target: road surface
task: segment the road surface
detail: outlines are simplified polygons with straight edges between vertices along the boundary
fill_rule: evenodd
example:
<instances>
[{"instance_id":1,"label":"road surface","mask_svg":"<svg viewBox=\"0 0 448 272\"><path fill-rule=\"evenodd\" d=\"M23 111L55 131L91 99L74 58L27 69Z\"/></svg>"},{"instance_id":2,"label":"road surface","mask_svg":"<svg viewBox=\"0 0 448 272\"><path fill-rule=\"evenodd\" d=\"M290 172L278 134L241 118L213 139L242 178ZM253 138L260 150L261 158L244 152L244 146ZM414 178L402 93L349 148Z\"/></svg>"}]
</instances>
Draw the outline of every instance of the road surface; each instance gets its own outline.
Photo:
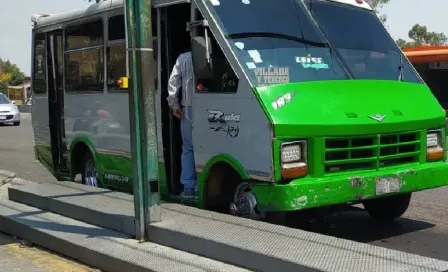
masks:
<instances>
[{"instance_id":1,"label":"road surface","mask_svg":"<svg viewBox=\"0 0 448 272\"><path fill-rule=\"evenodd\" d=\"M34 143L33 132L31 124L30 114L26 113L22 115L21 125L19 127L7 126L0 126L0 169L11 171L20 174L20 177L26 179L39 182L52 181L57 181L34 157L33 145Z\"/></svg>"},{"instance_id":2,"label":"road surface","mask_svg":"<svg viewBox=\"0 0 448 272\"><path fill-rule=\"evenodd\" d=\"M448 260L448 188L440 188L414 194L410 208L403 217L391 224L382 225L374 222L364 211L351 211L314 221L300 222L299 227L305 230L312 231L380 246L444 260ZM33 135L30 120L25 117L20 127L0 127L0 169L16 172L21 178L43 182L56 180L40 164L35 162L32 149L33 143Z\"/></svg>"}]
</instances>

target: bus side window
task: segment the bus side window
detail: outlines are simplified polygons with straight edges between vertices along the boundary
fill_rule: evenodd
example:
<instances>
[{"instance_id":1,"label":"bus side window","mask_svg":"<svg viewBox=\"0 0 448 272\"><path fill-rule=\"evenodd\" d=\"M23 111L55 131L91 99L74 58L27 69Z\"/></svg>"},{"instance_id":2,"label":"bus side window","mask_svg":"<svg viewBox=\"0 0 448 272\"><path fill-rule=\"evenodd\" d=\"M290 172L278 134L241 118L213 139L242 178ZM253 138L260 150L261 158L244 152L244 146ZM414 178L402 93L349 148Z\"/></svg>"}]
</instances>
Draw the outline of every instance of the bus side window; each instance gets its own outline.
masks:
<instances>
[{"instance_id":1,"label":"bus side window","mask_svg":"<svg viewBox=\"0 0 448 272\"><path fill-rule=\"evenodd\" d=\"M47 78L46 71L46 34L44 33L35 33L34 56L34 64L33 87L33 93L38 94L42 94L46 93L46 82Z\"/></svg>"},{"instance_id":2,"label":"bus side window","mask_svg":"<svg viewBox=\"0 0 448 272\"><path fill-rule=\"evenodd\" d=\"M205 88L201 90L199 88L197 92L218 93L235 93L237 92L239 80L231 66L213 35L209 32L212 45L212 54L213 74L213 78L203 79L198 79L198 84L203 84L201 85Z\"/></svg>"},{"instance_id":3,"label":"bus side window","mask_svg":"<svg viewBox=\"0 0 448 272\"><path fill-rule=\"evenodd\" d=\"M109 17L108 24L107 58L107 87L109 92L126 91L128 90L121 90L117 81L121 78L130 76L127 70L127 60L125 28L125 19L124 15ZM153 35L154 73L155 73L154 77L157 88L157 39L156 28L153 28ZM153 21L157 22L154 12L153 13ZM157 25L153 22L153 26Z\"/></svg>"},{"instance_id":4,"label":"bus side window","mask_svg":"<svg viewBox=\"0 0 448 272\"><path fill-rule=\"evenodd\" d=\"M121 77L125 77L129 76L127 73L126 48L125 35L125 22L124 15L117 15L119 16L110 17L108 21L108 30L107 53L107 60L106 58L107 66L107 87L109 92L113 92L120 91L120 87L118 81Z\"/></svg>"},{"instance_id":5,"label":"bus side window","mask_svg":"<svg viewBox=\"0 0 448 272\"><path fill-rule=\"evenodd\" d=\"M66 86L66 92L102 92L104 87L104 49L101 45L103 44L103 21L101 19L74 26L71 26L66 29L65 36L66 45L65 60Z\"/></svg>"}]
</instances>

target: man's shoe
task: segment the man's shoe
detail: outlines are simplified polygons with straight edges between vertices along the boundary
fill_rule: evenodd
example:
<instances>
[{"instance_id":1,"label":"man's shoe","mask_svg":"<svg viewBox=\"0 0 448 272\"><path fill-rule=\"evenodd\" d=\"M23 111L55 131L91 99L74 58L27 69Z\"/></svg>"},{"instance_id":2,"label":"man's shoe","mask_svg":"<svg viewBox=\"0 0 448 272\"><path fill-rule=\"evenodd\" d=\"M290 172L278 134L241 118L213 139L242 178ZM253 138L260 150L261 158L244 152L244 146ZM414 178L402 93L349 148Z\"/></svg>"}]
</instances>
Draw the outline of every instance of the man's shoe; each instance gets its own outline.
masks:
<instances>
[{"instance_id":1,"label":"man's shoe","mask_svg":"<svg viewBox=\"0 0 448 272\"><path fill-rule=\"evenodd\" d=\"M180 193L180 197L184 199L194 199L195 197L195 192L192 190L184 190L184 191Z\"/></svg>"}]
</instances>

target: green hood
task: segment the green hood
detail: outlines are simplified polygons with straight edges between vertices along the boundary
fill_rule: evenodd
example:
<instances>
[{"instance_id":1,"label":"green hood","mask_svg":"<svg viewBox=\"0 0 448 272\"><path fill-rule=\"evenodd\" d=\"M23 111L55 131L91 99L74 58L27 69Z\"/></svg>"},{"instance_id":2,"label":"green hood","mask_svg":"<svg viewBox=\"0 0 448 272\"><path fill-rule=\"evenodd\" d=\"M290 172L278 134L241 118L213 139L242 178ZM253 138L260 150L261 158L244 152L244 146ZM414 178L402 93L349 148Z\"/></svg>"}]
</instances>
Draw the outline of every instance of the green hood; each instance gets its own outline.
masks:
<instances>
[{"instance_id":1,"label":"green hood","mask_svg":"<svg viewBox=\"0 0 448 272\"><path fill-rule=\"evenodd\" d=\"M426 85L393 81L359 80L342 80L338 81L332 81L293 83L256 88L267 113L274 125L276 136L284 136L288 137L297 136L305 137L312 136L350 135L379 133L441 127L445 126L445 112ZM290 101L276 108L272 104L281 97L288 97L288 92L293 95ZM385 118L381 121L377 121L370 116L380 115Z\"/></svg>"}]
</instances>

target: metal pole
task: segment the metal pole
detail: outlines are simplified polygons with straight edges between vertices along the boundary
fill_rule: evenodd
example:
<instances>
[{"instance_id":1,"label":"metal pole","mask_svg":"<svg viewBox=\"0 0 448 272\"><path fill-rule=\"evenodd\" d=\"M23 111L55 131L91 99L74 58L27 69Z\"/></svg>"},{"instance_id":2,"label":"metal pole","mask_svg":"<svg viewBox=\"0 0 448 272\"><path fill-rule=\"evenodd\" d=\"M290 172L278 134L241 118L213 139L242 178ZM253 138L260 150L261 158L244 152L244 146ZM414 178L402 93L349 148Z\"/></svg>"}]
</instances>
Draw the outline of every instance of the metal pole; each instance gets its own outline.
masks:
<instances>
[{"instance_id":1,"label":"metal pole","mask_svg":"<svg viewBox=\"0 0 448 272\"><path fill-rule=\"evenodd\" d=\"M127 49L129 53L129 67L130 75L129 96L131 131L131 142L133 169L133 183L135 215L136 238L142 242L148 240L148 228L150 223L161 221L158 168L155 97L152 32L151 17L151 0L125 0L125 8L127 31Z\"/></svg>"}]
</instances>

